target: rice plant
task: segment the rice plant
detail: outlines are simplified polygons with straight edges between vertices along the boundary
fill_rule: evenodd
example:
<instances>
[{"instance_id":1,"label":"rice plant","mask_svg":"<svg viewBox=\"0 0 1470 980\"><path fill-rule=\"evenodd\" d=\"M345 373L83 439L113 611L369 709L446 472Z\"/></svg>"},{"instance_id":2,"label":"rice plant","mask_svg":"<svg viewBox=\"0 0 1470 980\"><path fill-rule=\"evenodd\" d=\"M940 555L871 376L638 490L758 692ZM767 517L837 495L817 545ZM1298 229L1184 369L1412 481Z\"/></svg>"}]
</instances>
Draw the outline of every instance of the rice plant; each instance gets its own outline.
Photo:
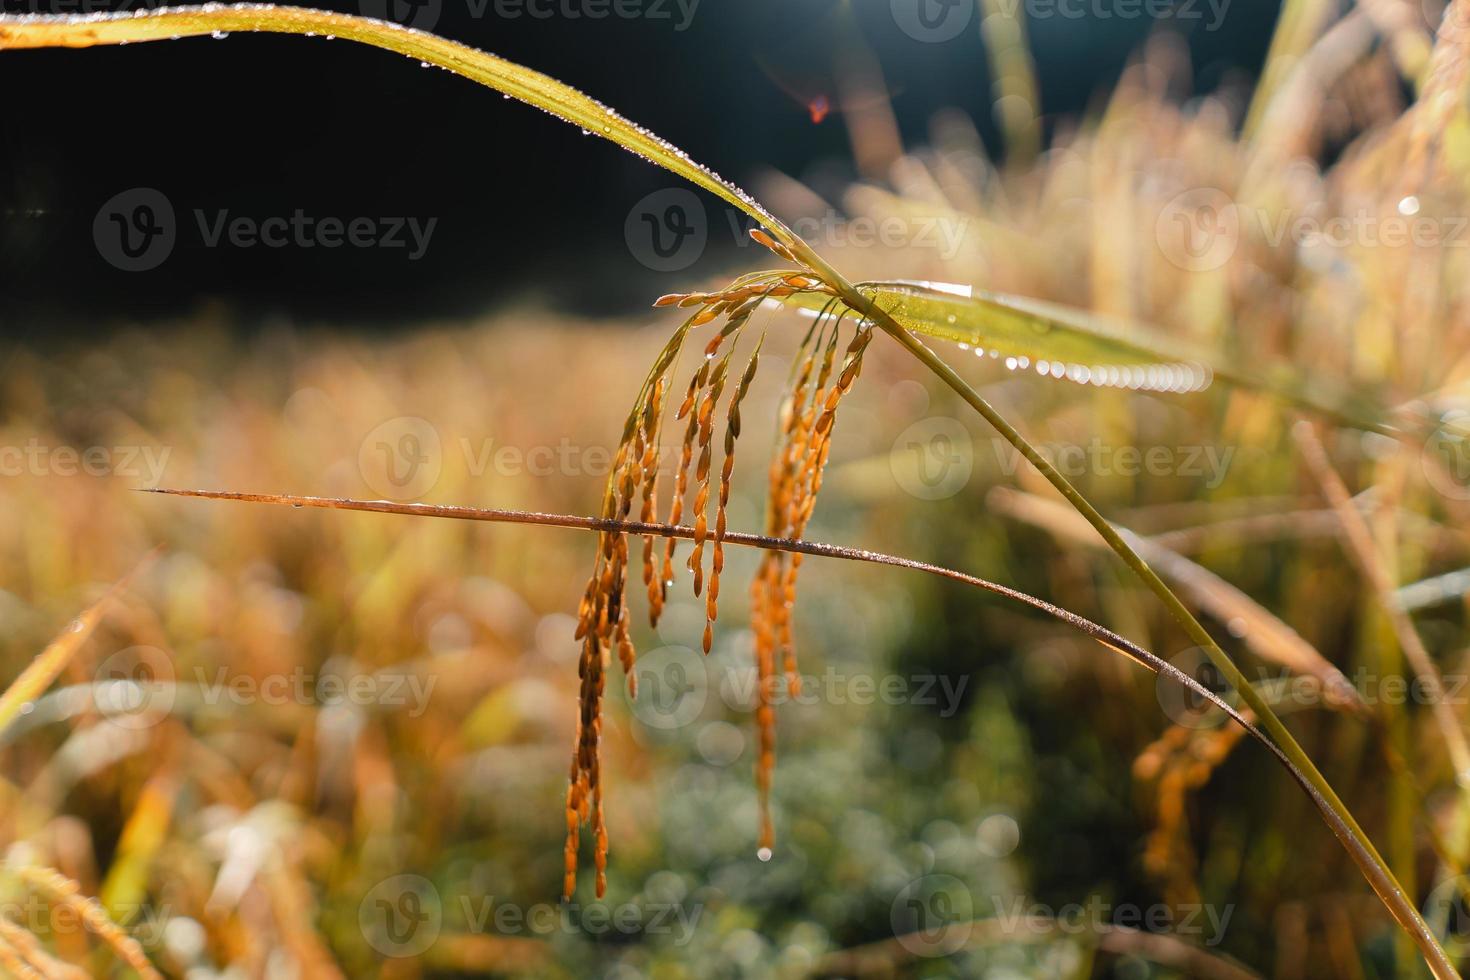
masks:
<instances>
[{"instance_id":1,"label":"rice plant","mask_svg":"<svg viewBox=\"0 0 1470 980\"><path fill-rule=\"evenodd\" d=\"M577 615L579 711L567 790L564 896L576 892L583 827L593 838L596 895L605 894L610 847L601 752L603 703L614 653L631 684L637 657L630 626L629 589L643 593L655 625L676 581L676 541L693 541L685 562L695 596L704 598L704 653L712 648L728 544L764 548L751 589L759 746L755 775L761 811L755 841L763 861L778 847L769 808L777 742L771 695L777 683L799 685L793 625L799 573L804 556L815 554L920 568L1018 599L1063 621L1209 701L1275 757L1294 778L1435 977L1457 977L1454 965L1404 885L1274 709L1165 580L1172 579L1202 610L1249 620L1255 652L1325 682L1345 711L1367 713L1340 672L1279 620L1174 552L1110 522L1029 438L926 342L948 342L1076 383L1188 395L1215 381L1264 394L1280 413L1299 412L1322 423L1416 445L1438 420L1438 406L1425 399L1394 403L1360 389L1336 386L1281 364L1243 366L1199 343L1185 343L1145 327L995 291L960 295L940 285L884 278L851 281L753 198L610 109L544 75L440 38L368 19L301 9L251 5L164 9L137 16L0 17L0 48L96 45L256 30L341 37L383 47L481 82L640 154L744 212L764 228L751 236L787 266L745 274L719 290L662 296L654 306L692 310L660 349L627 415L596 518L230 492L176 491L188 494L304 506L572 526L597 532L597 555ZM1224 700L1151 652L1080 616L999 585L909 559L838 549L805 540L832 448L838 411L874 352L867 350L880 331L990 425L1066 503L995 497L996 507L1083 544L1102 541L1158 600L1228 682L1233 697ZM1352 163L1374 176L1403 172L1394 199L1416 199L1463 172L1465 30L1450 7L1438 43L1420 66L1418 101L1391 135ZM776 422L763 535L731 532L727 515L744 402L759 369L766 331L756 316L772 309L804 310L806 320ZM1353 502L1310 428L1297 428L1301 447L1347 533L1354 559L1370 581L1416 676L1439 691L1437 669L1407 616L1397 611L1392 586ZM1310 57L1294 77L1265 81L1247 126L1282 132L1260 121L1310 98ZM1461 722L1440 697L1431 716L1458 785L1470 768ZM0 718L51 682L69 654L64 647L4 697ZM660 487L662 432L667 420L683 429L672 488ZM1169 749L1189 740L1173 735L1140 759L1141 768L1156 775L1170 766ZM1206 753L1215 764L1232 750L1231 736L1219 735ZM642 589L629 580L640 535ZM680 375L681 355L692 340L694 366ZM1458 849L1452 842L1441 856L1453 871ZM1283 29L1278 44L1301 43ZM1209 777L1190 769L1196 787Z\"/></svg>"}]
</instances>

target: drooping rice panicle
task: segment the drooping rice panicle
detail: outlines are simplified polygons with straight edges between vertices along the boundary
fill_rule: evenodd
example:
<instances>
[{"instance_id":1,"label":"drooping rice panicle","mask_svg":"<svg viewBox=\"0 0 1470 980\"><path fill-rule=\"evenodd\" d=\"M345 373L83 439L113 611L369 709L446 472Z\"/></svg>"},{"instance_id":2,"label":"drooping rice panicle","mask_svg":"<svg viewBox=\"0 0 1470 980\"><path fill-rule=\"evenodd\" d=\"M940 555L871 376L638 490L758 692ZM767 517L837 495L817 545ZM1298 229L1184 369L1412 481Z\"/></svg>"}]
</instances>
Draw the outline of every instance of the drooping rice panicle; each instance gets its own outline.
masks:
<instances>
[{"instance_id":1,"label":"drooping rice panicle","mask_svg":"<svg viewBox=\"0 0 1470 980\"><path fill-rule=\"evenodd\" d=\"M711 491L714 417L729 379L731 360L749 318L765 299L807 291L832 293L820 279L803 271L778 270L751 274L714 293L670 294L659 298L654 306L691 309L691 314L660 354L628 417L604 492L602 517L625 522L638 498L640 519L651 523L657 514L662 418L670 372L689 330L724 316L724 326L711 337L674 417L686 423L669 506L669 524L680 525L692 469L695 482L693 549L688 561L695 596L704 593L704 545L713 538L703 646L710 653L718 604L736 442L741 432L740 408L754 378L764 337L756 345L727 405L723 463L719 475L713 536L708 516ZM607 836L602 804L604 784L600 762L601 713L608 664L615 649L627 680L629 696L637 696L634 646L628 609L629 549L626 532L601 532L593 571L579 609L576 637L581 642L579 708L567 794L564 893L568 898L575 889L581 826L591 826L598 895L606 888ZM818 330L815 346L809 329L801 347L806 363L798 383L801 424L782 427L786 494L770 523L791 526L803 513L791 491L800 487L821 389L831 371L836 334L835 326L809 406L806 402L807 384L826 329ZM650 621L656 625L672 581L675 538L668 538L659 569L652 535L643 536L642 578L648 592ZM787 564L763 566L757 580L766 584L752 609L756 619L777 627L786 617L779 605ZM762 733L762 774L757 774L765 810L774 759L774 713L769 689L757 714ZM762 640L757 655L761 677L773 677L776 643ZM768 847L773 837L768 813L763 816L762 842ZM836 296L817 320L824 320ZM767 628L762 636L780 635Z\"/></svg>"},{"instance_id":2,"label":"drooping rice panicle","mask_svg":"<svg viewBox=\"0 0 1470 980\"><path fill-rule=\"evenodd\" d=\"M693 574L693 591L696 597L701 594L703 582L703 551L708 532L708 516L709 482L712 459L713 412L722 394L727 379L729 365L735 346L733 342L718 361L710 375L707 397L702 401L697 415L699 454L695 472L697 484L694 508L694 529L693 548L686 565ZM713 356L727 333L723 332L712 340L706 352L707 357ZM707 623L705 639L706 653L710 646L711 634ZM738 326L744 326L743 318Z\"/></svg>"},{"instance_id":3,"label":"drooping rice panicle","mask_svg":"<svg viewBox=\"0 0 1470 980\"><path fill-rule=\"evenodd\" d=\"M758 367L760 352L764 339L763 335L758 341L731 399L727 414L727 422L724 443L724 455L719 485L710 579L706 605L707 618L704 639L704 651L707 655L711 650L713 625L718 616L718 600L721 576L724 565L724 552L723 541L727 528L727 511L731 488L736 442L741 430L740 405L748 392Z\"/></svg>"},{"instance_id":4,"label":"drooping rice panicle","mask_svg":"<svg viewBox=\"0 0 1470 980\"><path fill-rule=\"evenodd\" d=\"M645 437L648 445L644 462L644 478L640 521L651 524L656 518L661 449L660 444L664 395L668 378L660 377L657 382L644 419ZM649 616L651 625L656 626L660 617L665 597L665 586L658 577L654 554L655 535L644 535L643 558L643 579L649 599ZM630 682L630 688L636 690L636 682Z\"/></svg>"},{"instance_id":5,"label":"drooping rice panicle","mask_svg":"<svg viewBox=\"0 0 1470 980\"><path fill-rule=\"evenodd\" d=\"M834 304L825 305L800 345L793 371L790 392L778 420L778 445L770 468L766 533L785 537L791 529L796 480L805 454L821 384L830 372L841 316L833 320L831 337L827 335L826 321ZM774 845L774 826L770 811L770 796L775 764L775 700L778 679L777 660L783 630L790 627L784 587L785 575L791 556L776 551L764 555L750 590L757 676L755 713L759 745L755 772L760 813L759 846L761 855L768 857ZM800 684L793 660L789 658L784 673L789 691L799 692ZM818 386L812 390L810 405L808 391L814 369L819 371Z\"/></svg>"},{"instance_id":6,"label":"drooping rice panicle","mask_svg":"<svg viewBox=\"0 0 1470 980\"><path fill-rule=\"evenodd\" d=\"M677 527L682 519L684 502L688 486L688 480L698 428L699 403L711 364L706 358L692 378L685 398L676 415L677 420L687 419L669 512L669 523ZM661 577L665 587L673 580L673 558L676 548L676 539L671 537L665 542L664 558Z\"/></svg>"},{"instance_id":7,"label":"drooping rice panicle","mask_svg":"<svg viewBox=\"0 0 1470 980\"><path fill-rule=\"evenodd\" d=\"M784 510L778 515L780 535L799 538L806 528L802 515L811 513L809 501L814 504L814 491L820 487L820 481L812 480L818 454L816 423L829 395L827 385L834 367L845 311L837 316L824 347L810 402L804 402L797 415L790 435L791 471L790 482L784 493ZM777 586L771 600L777 647L781 654L781 670L792 695L800 694L801 683L796 664L794 638L791 614L795 599L795 577L791 574L796 556L783 556Z\"/></svg>"},{"instance_id":8,"label":"drooping rice panicle","mask_svg":"<svg viewBox=\"0 0 1470 980\"><path fill-rule=\"evenodd\" d=\"M860 325L846 351L843 365L836 380L824 395L813 399L813 408L821 400L820 411L812 426L812 433L793 503L794 516L787 533L798 539L803 535L815 508L831 446L831 436L839 404L861 373L862 357L873 335L872 328ZM802 560L801 554L793 554L787 564L783 586L778 640L783 652L783 670L789 684L799 691L799 675L796 670L794 641L791 618L796 599L796 587ZM824 362L823 378L828 373Z\"/></svg>"},{"instance_id":9,"label":"drooping rice panicle","mask_svg":"<svg viewBox=\"0 0 1470 980\"><path fill-rule=\"evenodd\" d=\"M607 838L603 820L600 761L601 706L606 682L606 665L614 648L629 680L630 696L636 695L635 650L629 630L626 591L628 559L627 534L605 531L599 535L597 557L579 611L576 638L583 643L579 661L579 708L566 804L567 838L565 849L564 896L569 897L575 889L580 825L589 822L594 836L598 897L604 894ZM601 513L604 518L626 519L636 493L650 494L647 474L658 470L657 405L667 377L693 321L691 316L662 348L628 417L605 489Z\"/></svg>"}]
</instances>

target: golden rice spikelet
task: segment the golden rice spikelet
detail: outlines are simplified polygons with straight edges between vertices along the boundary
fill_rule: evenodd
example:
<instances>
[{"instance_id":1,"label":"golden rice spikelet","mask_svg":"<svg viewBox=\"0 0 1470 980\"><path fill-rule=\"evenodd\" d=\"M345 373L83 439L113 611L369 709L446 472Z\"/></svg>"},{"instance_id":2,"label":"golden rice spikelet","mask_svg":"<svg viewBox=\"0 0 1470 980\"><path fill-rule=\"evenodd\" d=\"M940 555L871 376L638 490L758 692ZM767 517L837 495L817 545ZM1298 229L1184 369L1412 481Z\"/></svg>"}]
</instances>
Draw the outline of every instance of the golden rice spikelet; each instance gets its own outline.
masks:
<instances>
[{"instance_id":1,"label":"golden rice spikelet","mask_svg":"<svg viewBox=\"0 0 1470 980\"><path fill-rule=\"evenodd\" d=\"M656 521L660 455L659 441L666 379L661 377L656 383L644 420L646 446L643 468L644 478L640 519L644 524ZM648 593L650 623L656 626L660 617L664 600L664 587L657 575L654 553L656 536L649 533L644 536L643 557L643 580Z\"/></svg>"},{"instance_id":2,"label":"golden rice spikelet","mask_svg":"<svg viewBox=\"0 0 1470 980\"><path fill-rule=\"evenodd\" d=\"M719 485L710 579L706 605L707 620L704 637L704 651L707 655L711 650L713 625L718 616L718 598L724 563L723 541L727 530L727 510L730 496L736 444L741 428L740 406L748 392L758 367L761 347L765 339L761 336L739 381L728 408L724 447L724 455Z\"/></svg>"},{"instance_id":3,"label":"golden rice spikelet","mask_svg":"<svg viewBox=\"0 0 1470 980\"><path fill-rule=\"evenodd\" d=\"M820 473L825 463L823 448L826 441L817 430L818 421L826 414L835 386L829 390L827 385L833 371L842 317L838 316L825 346L810 402L797 418L791 437L793 475L786 495L786 510L781 516L779 534L798 539L803 535L821 485ZM782 671L793 694L800 694L800 677L797 670L791 613L796 600L796 582L801 556L793 555L781 563L781 574L772 599L777 648L781 653Z\"/></svg>"},{"instance_id":4,"label":"golden rice spikelet","mask_svg":"<svg viewBox=\"0 0 1470 980\"><path fill-rule=\"evenodd\" d=\"M698 433L698 420L700 401L710 368L710 361L706 358L691 380L684 400L676 414L676 420L688 419L682 443L680 462L676 472L675 485L670 506L669 525L678 526L682 517L696 437ZM661 578L665 586L673 580L673 557L678 539L671 537L666 540Z\"/></svg>"},{"instance_id":5,"label":"golden rice spikelet","mask_svg":"<svg viewBox=\"0 0 1470 980\"><path fill-rule=\"evenodd\" d=\"M693 591L696 596L701 595L703 584L703 551L708 532L708 519L709 481L712 457L713 412L723 392L734 347L733 342L716 364L710 375L707 395L701 403L697 412L699 455L695 473L697 487L694 508L695 520L692 552L686 565L693 574ZM732 329L728 324L726 329L713 339L706 350L706 357L714 356L720 343ZM706 626L705 647L707 653L712 638L710 629Z\"/></svg>"},{"instance_id":6,"label":"golden rice spikelet","mask_svg":"<svg viewBox=\"0 0 1470 980\"><path fill-rule=\"evenodd\" d=\"M798 262L794 254L784 245L774 240L765 232L759 229L751 229L749 233L751 238L768 249L781 258L794 263Z\"/></svg>"}]
</instances>

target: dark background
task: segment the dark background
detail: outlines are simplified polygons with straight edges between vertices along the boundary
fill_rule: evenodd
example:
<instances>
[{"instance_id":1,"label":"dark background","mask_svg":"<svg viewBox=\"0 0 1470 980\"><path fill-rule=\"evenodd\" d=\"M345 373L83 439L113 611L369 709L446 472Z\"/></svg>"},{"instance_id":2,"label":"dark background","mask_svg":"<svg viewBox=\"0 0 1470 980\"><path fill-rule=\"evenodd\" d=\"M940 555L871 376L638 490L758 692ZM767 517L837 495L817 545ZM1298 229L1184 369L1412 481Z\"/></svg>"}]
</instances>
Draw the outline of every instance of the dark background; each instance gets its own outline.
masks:
<instances>
[{"instance_id":1,"label":"dark background","mask_svg":"<svg viewBox=\"0 0 1470 980\"><path fill-rule=\"evenodd\" d=\"M287 36L255 35L90 49L0 52L0 84L7 95L0 135L0 329L95 329L98 322L188 314L208 304L241 317L386 324L472 314L509 300L535 295L572 311L614 313L646 304L651 276L624 244L623 223L635 201L678 180L615 147L458 77L358 43ZM819 87L829 78L835 39L851 26L880 62L907 145L922 144L935 111L955 106L973 117L997 153L978 13L959 37L942 43L920 43L897 28L889 0L703 0L682 32L678 5L664 3L665 18L472 17L466 0L444 0L435 31L547 72L598 97L740 184L770 167L821 184L850 174L848 145L840 114L818 125L784 88ZM1028 25L1048 124L1088 108L1154 28L1177 30L1189 38L1199 90L1261 63L1276 11L1272 0L1232 0L1222 27L1207 32L1199 19L1034 20ZM302 209L312 216L437 217L428 253L410 262L402 249L205 248L193 226L193 208L261 218ZM103 202L133 187L157 187L176 208L180 229L177 245L164 264L148 272L122 272L102 260L91 227ZM0 0L6 12L77 10L77 0ZM729 234L711 234L710 257L731 246Z\"/></svg>"}]
</instances>

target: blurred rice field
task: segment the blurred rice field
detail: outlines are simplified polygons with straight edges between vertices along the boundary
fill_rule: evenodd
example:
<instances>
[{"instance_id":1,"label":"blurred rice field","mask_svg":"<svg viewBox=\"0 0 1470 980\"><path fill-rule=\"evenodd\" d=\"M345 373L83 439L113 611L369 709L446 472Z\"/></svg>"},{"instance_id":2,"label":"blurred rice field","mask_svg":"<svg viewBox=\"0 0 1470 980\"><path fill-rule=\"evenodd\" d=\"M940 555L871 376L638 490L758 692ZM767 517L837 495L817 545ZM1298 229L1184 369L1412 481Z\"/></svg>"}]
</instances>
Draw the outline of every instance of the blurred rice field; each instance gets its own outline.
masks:
<instances>
[{"instance_id":1,"label":"blurred rice field","mask_svg":"<svg viewBox=\"0 0 1470 980\"><path fill-rule=\"evenodd\" d=\"M779 706L775 854L759 859L745 590L756 556L731 551L729 600L709 659L697 655L704 608L681 586L657 631L639 624L640 700L610 685L606 727L609 894L560 903L566 756L578 711L574 614L595 541L579 531L179 499L134 492L152 486L279 492L594 513L628 404L673 324L663 313L587 322L531 306L383 338L340 325L240 329L218 310L166 325L109 324L92 337L17 346L0 377L0 608L5 676L13 678L107 588L141 565L52 687L5 728L0 913L32 935L58 975L126 975L114 948L36 876L52 867L99 901L163 975L195 978L540 976L1413 977L1422 969L1307 801L1269 756L1088 639L999 600L899 571L811 560L796 618L806 693ZM778 213L935 228L955 247L814 242L848 277L970 283L1150 323L1256 372L1283 369L1439 418L1460 404L1470 328L1464 26L1451 22L1431 64L1427 32L1386 32L1360 10L1301 47L1273 88L1188 98L1180 48L1159 38L1101 107L1031 159L994 162L964 118L936 118L928 146L902 153L877 112L857 134L867 174L835 202L777 175L756 190ZM1279 708L1436 926L1462 949L1466 817L1431 707L1389 689L1408 679L1390 623L1345 550L1341 521L1292 438L1297 409L1223 383L1189 396L1078 384L950 345L941 350L1110 517L1188 562L1180 590ZM1046 483L881 338L839 423L827 489L808 537L935 561L1018 587L1102 622L1190 670L1200 665L1182 631L1093 540L1048 517ZM1470 566L1458 434L1439 431L1426 445L1328 428L1326 444L1396 586ZM1467 634L1462 588L1414 611L1461 725ZM776 417L781 379L804 326L794 314L765 314L770 358L750 396L749 418ZM760 530L768 437L758 424L741 451L730 527ZM1355 684L1370 710L1354 716L1295 686L1315 656ZM702 270L677 288L712 287L737 270Z\"/></svg>"}]
</instances>

